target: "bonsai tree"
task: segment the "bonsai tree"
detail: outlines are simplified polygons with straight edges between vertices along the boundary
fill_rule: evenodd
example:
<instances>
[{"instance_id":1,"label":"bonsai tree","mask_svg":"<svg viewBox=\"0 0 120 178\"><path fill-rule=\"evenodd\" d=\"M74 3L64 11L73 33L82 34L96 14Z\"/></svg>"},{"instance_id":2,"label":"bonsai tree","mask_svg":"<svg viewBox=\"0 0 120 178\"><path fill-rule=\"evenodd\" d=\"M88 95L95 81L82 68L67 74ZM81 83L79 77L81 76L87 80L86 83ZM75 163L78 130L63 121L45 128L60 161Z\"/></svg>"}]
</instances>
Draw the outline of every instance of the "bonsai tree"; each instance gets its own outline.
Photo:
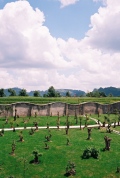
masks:
<instances>
[{"instance_id":1,"label":"bonsai tree","mask_svg":"<svg viewBox=\"0 0 120 178\"><path fill-rule=\"evenodd\" d=\"M47 123L47 129L49 129L49 123Z\"/></svg>"},{"instance_id":2,"label":"bonsai tree","mask_svg":"<svg viewBox=\"0 0 120 178\"><path fill-rule=\"evenodd\" d=\"M116 173L120 173L120 167L117 167Z\"/></svg>"},{"instance_id":3,"label":"bonsai tree","mask_svg":"<svg viewBox=\"0 0 120 178\"><path fill-rule=\"evenodd\" d=\"M12 150L10 154L13 155L15 155L15 152L14 154L16 147L15 141L14 140L12 144L11 147L12 145Z\"/></svg>"},{"instance_id":4,"label":"bonsai tree","mask_svg":"<svg viewBox=\"0 0 120 178\"><path fill-rule=\"evenodd\" d=\"M87 123L89 119L88 115L86 113L85 116L86 117L85 120L85 127L87 127Z\"/></svg>"},{"instance_id":5,"label":"bonsai tree","mask_svg":"<svg viewBox=\"0 0 120 178\"><path fill-rule=\"evenodd\" d=\"M67 137L67 141L66 145L69 145L70 143L69 137L68 139Z\"/></svg>"},{"instance_id":6,"label":"bonsai tree","mask_svg":"<svg viewBox=\"0 0 120 178\"><path fill-rule=\"evenodd\" d=\"M91 138L91 134L92 128L88 128L88 136L87 140L90 140Z\"/></svg>"},{"instance_id":7,"label":"bonsai tree","mask_svg":"<svg viewBox=\"0 0 120 178\"><path fill-rule=\"evenodd\" d=\"M66 124L68 130L70 126L69 118L69 114L66 119Z\"/></svg>"},{"instance_id":8,"label":"bonsai tree","mask_svg":"<svg viewBox=\"0 0 120 178\"><path fill-rule=\"evenodd\" d=\"M114 126L113 126L115 129L116 125L116 119L114 119Z\"/></svg>"},{"instance_id":9,"label":"bonsai tree","mask_svg":"<svg viewBox=\"0 0 120 178\"><path fill-rule=\"evenodd\" d=\"M22 132L21 130L19 137L20 138L19 141L22 142L24 141L22 133Z\"/></svg>"},{"instance_id":10,"label":"bonsai tree","mask_svg":"<svg viewBox=\"0 0 120 178\"><path fill-rule=\"evenodd\" d=\"M13 128L13 132L17 131L16 130L14 126Z\"/></svg>"},{"instance_id":11,"label":"bonsai tree","mask_svg":"<svg viewBox=\"0 0 120 178\"><path fill-rule=\"evenodd\" d=\"M4 130L3 128L0 132L0 135L1 137L4 136Z\"/></svg>"},{"instance_id":12,"label":"bonsai tree","mask_svg":"<svg viewBox=\"0 0 120 178\"><path fill-rule=\"evenodd\" d=\"M49 149L49 147L47 143L45 141L45 147L43 148L48 149Z\"/></svg>"},{"instance_id":13,"label":"bonsai tree","mask_svg":"<svg viewBox=\"0 0 120 178\"><path fill-rule=\"evenodd\" d=\"M75 167L76 167L74 163L69 161L66 168L66 173L65 174L68 178L68 176L72 176L76 174L76 172Z\"/></svg>"},{"instance_id":14,"label":"bonsai tree","mask_svg":"<svg viewBox=\"0 0 120 178\"><path fill-rule=\"evenodd\" d=\"M107 127L107 132L110 133L112 132L111 128L111 124L109 123Z\"/></svg>"},{"instance_id":15,"label":"bonsai tree","mask_svg":"<svg viewBox=\"0 0 120 178\"><path fill-rule=\"evenodd\" d=\"M66 135L68 135L68 129L69 131L68 127L66 128L65 129Z\"/></svg>"},{"instance_id":16,"label":"bonsai tree","mask_svg":"<svg viewBox=\"0 0 120 178\"><path fill-rule=\"evenodd\" d=\"M34 152L33 150L32 154L34 155L34 158L33 163L35 164L39 164L40 162L39 157L43 156L42 155L42 154L35 150Z\"/></svg>"},{"instance_id":17,"label":"bonsai tree","mask_svg":"<svg viewBox=\"0 0 120 178\"><path fill-rule=\"evenodd\" d=\"M110 148L110 143L112 139L106 136L104 138L105 142L105 146L104 150L108 150L109 152Z\"/></svg>"},{"instance_id":18,"label":"bonsai tree","mask_svg":"<svg viewBox=\"0 0 120 178\"><path fill-rule=\"evenodd\" d=\"M46 141L48 142L52 141L51 140L52 135L50 134L47 136L45 136Z\"/></svg>"},{"instance_id":19,"label":"bonsai tree","mask_svg":"<svg viewBox=\"0 0 120 178\"><path fill-rule=\"evenodd\" d=\"M36 122L34 122L35 129L37 132L38 128L38 123Z\"/></svg>"},{"instance_id":20,"label":"bonsai tree","mask_svg":"<svg viewBox=\"0 0 120 178\"><path fill-rule=\"evenodd\" d=\"M56 126L57 124L57 128L59 131L59 127L60 125L58 121L57 120Z\"/></svg>"},{"instance_id":21,"label":"bonsai tree","mask_svg":"<svg viewBox=\"0 0 120 178\"><path fill-rule=\"evenodd\" d=\"M29 135L33 135L34 133L34 129L32 127L30 131L29 130Z\"/></svg>"}]
</instances>

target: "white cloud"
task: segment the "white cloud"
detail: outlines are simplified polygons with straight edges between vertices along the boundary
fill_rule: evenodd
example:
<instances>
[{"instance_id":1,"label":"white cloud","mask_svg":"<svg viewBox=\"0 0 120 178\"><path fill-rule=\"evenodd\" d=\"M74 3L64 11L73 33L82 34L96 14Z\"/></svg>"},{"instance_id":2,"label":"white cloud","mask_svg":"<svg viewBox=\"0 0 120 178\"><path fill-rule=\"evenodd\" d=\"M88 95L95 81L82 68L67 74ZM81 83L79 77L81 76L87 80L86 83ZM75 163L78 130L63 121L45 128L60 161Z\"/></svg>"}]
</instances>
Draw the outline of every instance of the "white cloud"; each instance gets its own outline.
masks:
<instances>
[{"instance_id":1,"label":"white cloud","mask_svg":"<svg viewBox=\"0 0 120 178\"><path fill-rule=\"evenodd\" d=\"M0 83L1 88L5 88L18 87L25 88L28 90L43 90L48 89L51 85L57 88L67 88L80 89L85 91L100 87L114 86L119 87L120 80L119 77L120 73L119 70L120 62L119 58L120 54L120 38L119 40L120 32L120 24L119 20L120 16L120 3L116 0L107 0L107 4L106 7L101 7L98 12L91 17L91 28L88 32L86 37L79 41L76 39L70 38L66 41L60 38L57 39L51 36L48 28L44 24L45 18L43 13L38 9L33 9L27 1L18 1L14 3L10 3L5 6L4 9L0 10Z\"/></svg>"},{"instance_id":2,"label":"white cloud","mask_svg":"<svg viewBox=\"0 0 120 178\"><path fill-rule=\"evenodd\" d=\"M46 66L51 68L62 67L67 65L65 60L63 59L57 46L56 39L51 36L49 32L49 29L43 25L45 18L44 19L44 14L38 9L33 10L29 3L26 1L18 1L16 2L7 4L4 8L4 9L0 11L0 24L1 28L0 33L0 66L3 67L15 67L20 68L24 66L29 67L37 67L41 68L46 67Z\"/></svg>"},{"instance_id":3,"label":"white cloud","mask_svg":"<svg viewBox=\"0 0 120 178\"><path fill-rule=\"evenodd\" d=\"M80 0L59 0L61 4L61 6L62 8L69 5L74 4Z\"/></svg>"},{"instance_id":4,"label":"white cloud","mask_svg":"<svg viewBox=\"0 0 120 178\"><path fill-rule=\"evenodd\" d=\"M109 51L113 52L116 51L120 51L120 19L120 1L116 0L112 1L113 0L107 0L107 5L108 6L99 8L99 9L98 13L94 14L91 18L91 27L92 27L87 33L88 38L86 38L87 42L87 44L89 40L89 44L96 48L98 48L104 51Z\"/></svg>"}]
</instances>

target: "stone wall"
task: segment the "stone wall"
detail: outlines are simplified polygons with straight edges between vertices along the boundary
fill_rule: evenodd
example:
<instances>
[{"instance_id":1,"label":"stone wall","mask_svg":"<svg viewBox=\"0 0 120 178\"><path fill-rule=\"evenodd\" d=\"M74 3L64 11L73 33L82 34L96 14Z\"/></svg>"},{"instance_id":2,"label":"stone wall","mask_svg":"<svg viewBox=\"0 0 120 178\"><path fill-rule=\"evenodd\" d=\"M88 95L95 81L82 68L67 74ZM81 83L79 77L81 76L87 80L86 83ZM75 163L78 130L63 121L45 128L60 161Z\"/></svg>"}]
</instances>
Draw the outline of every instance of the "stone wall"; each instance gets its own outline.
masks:
<instances>
[{"instance_id":1,"label":"stone wall","mask_svg":"<svg viewBox=\"0 0 120 178\"><path fill-rule=\"evenodd\" d=\"M120 111L120 102L115 103L111 104L102 104L90 102L83 103L77 104L70 104L58 102L41 105L29 103L25 103L25 102L23 103L16 103L5 105L0 105L0 117L10 116L14 116L15 114L15 108L17 111L17 115L24 117L26 116L30 117L31 116L35 116L36 113L38 117L39 116L48 116L52 115L54 116L58 114L58 111L60 116L65 115L73 115L78 114L76 115L89 114L97 114L98 112L102 114L103 112L103 114L108 112L113 113L116 109Z\"/></svg>"}]
</instances>

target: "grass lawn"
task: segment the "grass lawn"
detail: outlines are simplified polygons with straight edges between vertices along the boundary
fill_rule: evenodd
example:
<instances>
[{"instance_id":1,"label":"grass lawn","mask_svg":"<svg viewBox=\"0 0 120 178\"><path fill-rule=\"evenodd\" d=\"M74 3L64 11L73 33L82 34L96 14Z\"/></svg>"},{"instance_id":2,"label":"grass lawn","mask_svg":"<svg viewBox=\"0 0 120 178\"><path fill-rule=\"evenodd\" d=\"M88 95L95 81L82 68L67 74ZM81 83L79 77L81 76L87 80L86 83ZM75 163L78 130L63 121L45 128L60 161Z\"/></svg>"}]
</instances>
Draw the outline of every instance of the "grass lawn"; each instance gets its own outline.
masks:
<instances>
[{"instance_id":1,"label":"grass lawn","mask_svg":"<svg viewBox=\"0 0 120 178\"><path fill-rule=\"evenodd\" d=\"M59 130L57 129L50 129L50 131L47 129L40 129L33 134L34 135L29 135L29 130L24 129L22 132L24 142L19 142L19 137L20 131L12 132L14 131L5 131L4 136L0 137L1 146L0 149L0 178L7 178L11 176L18 178L61 178L65 176L66 167L69 161L74 162L76 166L76 175L73 177L80 178L116 178L120 177L120 173L116 173L117 166L120 167L120 135L113 133L109 134L103 129L100 130L96 128L92 129L91 140L87 140L88 135L87 132L86 127L84 130L76 129L70 129L67 136L64 129ZM96 147L100 151L98 160L93 158L85 159L81 158L83 151L88 147ZM32 155L33 150L38 150L43 156L39 158L40 160L40 164L30 164L30 161L34 159L33 154ZM50 125L55 125L57 117L50 117L49 119L46 117L40 117L40 122L39 120L40 125L45 125L48 120L50 121ZM105 147L104 138L105 134L112 139L111 143L111 147L110 151L101 151ZM50 146L48 150L44 149L45 145L45 136L50 135L48 134L52 134L51 141L46 143ZM12 145L13 139L16 144L15 155L11 155ZM60 117L61 125L66 121L66 118ZM27 124L33 124L33 121L37 118L31 118ZM22 124L23 118L19 118L18 124ZM0 127L3 125L4 117L0 122ZM70 141L70 145L66 145L68 137ZM73 116L71 119L74 125L75 121ZM25 120L28 118L24 118Z\"/></svg>"},{"instance_id":2,"label":"grass lawn","mask_svg":"<svg viewBox=\"0 0 120 178\"><path fill-rule=\"evenodd\" d=\"M94 118L98 120L98 119L102 122L104 122L106 119L106 122L111 121L109 122L114 122L116 120L118 123L119 114L100 114L98 118L98 114L92 114L90 117Z\"/></svg>"},{"instance_id":3,"label":"grass lawn","mask_svg":"<svg viewBox=\"0 0 120 178\"><path fill-rule=\"evenodd\" d=\"M38 126L47 126L47 124L48 122L49 126L56 126L57 124L58 116L51 116L53 117L47 116L38 116L36 117L30 117L30 120L29 117L21 117L16 119L16 121L14 121L13 117L9 118L8 117L8 122L6 125L6 119L4 118L0 118L0 128L4 128L3 127L7 128L11 128L11 126L13 127L17 127L18 124L18 127L24 127L26 124L26 128L27 126L32 127L34 126L34 122L37 122L38 124ZM78 118L77 121L78 119L77 124L74 116L69 116L69 118L68 118L71 126L72 125L78 125L80 124L80 120L78 116ZM60 126L62 126L66 124L66 122L67 116L61 116L59 117L60 119ZM87 122L88 125L95 124L95 121L89 119ZM85 124L86 120L86 118L82 116L81 123L83 125Z\"/></svg>"}]
</instances>

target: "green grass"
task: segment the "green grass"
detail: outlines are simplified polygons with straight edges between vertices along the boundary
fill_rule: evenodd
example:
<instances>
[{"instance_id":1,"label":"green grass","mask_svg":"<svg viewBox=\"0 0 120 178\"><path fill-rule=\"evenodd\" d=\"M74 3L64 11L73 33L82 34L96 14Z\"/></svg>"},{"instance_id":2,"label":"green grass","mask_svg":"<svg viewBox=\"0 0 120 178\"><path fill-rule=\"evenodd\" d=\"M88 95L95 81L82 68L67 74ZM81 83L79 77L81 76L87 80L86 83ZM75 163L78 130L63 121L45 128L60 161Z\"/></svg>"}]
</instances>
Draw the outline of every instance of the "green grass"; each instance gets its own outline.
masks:
<instances>
[{"instance_id":1,"label":"green grass","mask_svg":"<svg viewBox=\"0 0 120 178\"><path fill-rule=\"evenodd\" d=\"M119 120L119 114L108 114L110 115L106 114L101 114L100 113L99 118L97 114L93 114L89 117L94 118L101 121L103 124L104 120L106 123L114 123L115 121L118 122Z\"/></svg>"},{"instance_id":2,"label":"green grass","mask_svg":"<svg viewBox=\"0 0 120 178\"><path fill-rule=\"evenodd\" d=\"M117 166L120 166L119 151L120 136L116 134L112 133L113 134L108 134L102 130L92 129L92 136L91 134L92 140L86 140L87 136L87 129L82 130L78 129L69 129L69 135L66 135L64 130L51 129L52 139L48 144L50 148L49 150L45 150L44 147L45 135L49 134L48 133L48 129L44 129L34 133L31 137L28 130L23 130L24 142L18 142L19 138L18 136L20 132L18 131L14 132L6 131L4 137L0 137L1 146L0 153L1 153L0 160L0 178L7 178L11 175L17 178L41 178L45 177L54 178L64 178L65 169L69 160L75 163L76 167L76 175L73 177L80 178L91 178L89 177L95 178L99 177L100 178L116 178L120 176L120 174L117 174L116 171ZM99 159L95 159L91 158L86 160L80 158L85 148L89 146L95 147L100 150L100 154ZM28 164L33 158L32 151L36 149L42 154L42 155L40 164ZM112 138L111 145L111 150L103 152L102 150L105 146L104 141L104 136L107 135ZM10 155L11 149L11 145L14 139L16 142L16 146L15 155L13 156ZM66 144L66 140L68 137L70 140L70 144L68 147ZM24 159L26 159L25 166L25 170L24 167Z\"/></svg>"},{"instance_id":3,"label":"green grass","mask_svg":"<svg viewBox=\"0 0 120 178\"><path fill-rule=\"evenodd\" d=\"M100 98L92 97L55 97L51 98L47 97L23 97L17 96L15 97L1 97L0 100L0 104L7 104L19 102L28 102L38 104L45 104L55 102L63 102L72 104L76 104L86 102L97 102L103 104L109 104L114 103L120 101L120 97L104 97Z\"/></svg>"},{"instance_id":4,"label":"green grass","mask_svg":"<svg viewBox=\"0 0 120 178\"><path fill-rule=\"evenodd\" d=\"M4 118L0 118L0 128L11 128L11 124L12 126L13 127L24 127L26 124L26 127L32 127L34 126L34 122L37 122L38 124L38 126L47 126L47 122L49 125L50 126L56 126L57 124L58 116L51 116L53 117L47 116L39 116L35 117L30 117L30 120L29 117L21 117L16 119L16 121L14 121L13 117L8 118L8 122L6 125L6 119ZM80 121L78 116L78 123L76 124L76 120L75 120L74 116L69 116L69 119L70 125L75 125L80 125ZM66 124L66 120L68 118L65 116L61 116L59 117L60 119L60 126L64 126ZM88 125L95 124L95 121L89 119L87 122ZM84 117L82 117L81 124L84 125L86 120L86 118Z\"/></svg>"}]
</instances>

